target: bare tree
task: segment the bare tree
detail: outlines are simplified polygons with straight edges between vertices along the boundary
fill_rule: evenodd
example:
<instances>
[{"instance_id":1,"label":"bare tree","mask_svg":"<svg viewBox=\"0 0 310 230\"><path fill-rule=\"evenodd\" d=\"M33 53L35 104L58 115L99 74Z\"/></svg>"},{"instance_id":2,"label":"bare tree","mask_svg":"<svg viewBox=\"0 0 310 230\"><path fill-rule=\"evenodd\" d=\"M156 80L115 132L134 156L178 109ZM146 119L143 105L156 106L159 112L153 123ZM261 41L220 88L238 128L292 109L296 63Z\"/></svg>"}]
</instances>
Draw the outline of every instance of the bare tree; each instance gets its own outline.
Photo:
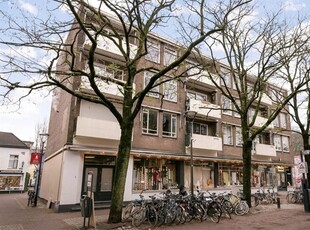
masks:
<instances>
[{"instance_id":1,"label":"bare tree","mask_svg":"<svg viewBox=\"0 0 310 230\"><path fill-rule=\"evenodd\" d=\"M306 29L301 27L302 20L298 20L296 24L290 25L283 18L281 11L275 13L267 14L261 17L254 16L255 6L248 5L244 5L235 12L233 20L229 20L225 29L211 35L212 39L208 39L205 44L208 48L214 61L213 66L215 67L219 66L218 60L227 64L220 67L222 68L213 68L221 78L218 82L213 76L211 70L208 75L222 95L222 108L239 114L243 146L242 148L243 170L243 189L246 200L250 205L251 191L251 168L252 156L251 151L254 146L254 142L256 137L267 129L268 132L269 127L280 112L287 108L287 104L298 92L302 90L309 80L308 75L299 76L295 76L294 87L288 88L285 83L289 76L287 72L280 71L286 66L289 66L296 58L305 53L304 46L308 43L309 39L306 35ZM265 121L257 126L256 122L259 116L265 112ZM200 64L206 69L210 69L201 58ZM220 47L222 51L222 57L217 52ZM267 98L272 104L264 103Z\"/></svg>"},{"instance_id":2,"label":"bare tree","mask_svg":"<svg viewBox=\"0 0 310 230\"><path fill-rule=\"evenodd\" d=\"M208 1L186 1L188 17L179 17L173 14L178 6L178 2L171 0L150 1L146 0L118 1L98 1L96 7L90 5L87 1L68 0L64 1L54 1L60 3L54 7L65 7L70 13L71 18L67 21L60 21L51 13L46 20L30 18L29 23L21 23L13 18L7 13L1 11L3 17L7 19L8 28L1 28L2 35L1 45L5 45L18 53L20 47L39 50L43 55L51 58L45 65L20 52L18 57L2 53L0 79L2 88L1 95L4 99L10 101L10 94L17 89L22 89L26 90L25 96L36 90L48 87L57 87L78 98L103 105L111 111L117 120L121 128L121 134L115 173L113 187L109 222L121 222L121 217L125 182L131 146L133 122L139 111L146 95L159 85L172 80L178 79L183 75L183 71L175 71L175 67L179 67L199 44L206 40L211 34L224 30L232 13L239 7L250 2L241 0L219 1L218 5L221 12L209 7ZM168 65L162 67L150 77L148 82L144 88L134 92L133 85L137 76L144 71L151 70L155 66L143 66L139 63L148 53L148 45L152 32L171 24L178 25L177 30L187 37L189 42L180 45L180 55ZM125 81L119 81L108 74L98 71L95 65L97 49L103 37L117 48L122 58L122 65L126 73ZM123 96L121 113L117 108L115 102L107 97L101 90L102 82L117 84ZM79 90L81 84L87 85L91 89L91 93L86 93ZM81 50L80 46L86 39L90 48ZM109 10L113 16L103 13L104 8ZM137 42L134 50L131 45L133 39ZM174 77L168 78L161 78L168 73ZM182 25L195 25L191 28ZM114 68L121 68L115 63ZM80 65L79 58L85 66ZM180 19L188 21L183 23ZM63 38L69 35L66 40ZM22 73L23 77L19 77Z\"/></svg>"}]
</instances>

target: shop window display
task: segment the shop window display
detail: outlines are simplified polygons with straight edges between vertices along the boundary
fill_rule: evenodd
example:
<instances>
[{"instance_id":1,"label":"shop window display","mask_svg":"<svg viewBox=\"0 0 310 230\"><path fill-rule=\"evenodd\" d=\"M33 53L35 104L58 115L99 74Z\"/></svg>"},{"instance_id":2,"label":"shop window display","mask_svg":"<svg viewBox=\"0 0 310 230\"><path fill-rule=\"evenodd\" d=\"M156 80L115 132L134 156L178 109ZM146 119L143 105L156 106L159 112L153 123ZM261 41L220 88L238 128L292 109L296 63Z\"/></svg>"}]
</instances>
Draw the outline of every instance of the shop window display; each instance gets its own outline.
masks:
<instances>
[{"instance_id":1,"label":"shop window display","mask_svg":"<svg viewBox=\"0 0 310 230\"><path fill-rule=\"evenodd\" d=\"M133 182L133 190L140 190L144 189L151 190L157 190L170 189L177 188L176 175L176 162L171 160L163 159L153 159L138 158L134 159Z\"/></svg>"}]
</instances>

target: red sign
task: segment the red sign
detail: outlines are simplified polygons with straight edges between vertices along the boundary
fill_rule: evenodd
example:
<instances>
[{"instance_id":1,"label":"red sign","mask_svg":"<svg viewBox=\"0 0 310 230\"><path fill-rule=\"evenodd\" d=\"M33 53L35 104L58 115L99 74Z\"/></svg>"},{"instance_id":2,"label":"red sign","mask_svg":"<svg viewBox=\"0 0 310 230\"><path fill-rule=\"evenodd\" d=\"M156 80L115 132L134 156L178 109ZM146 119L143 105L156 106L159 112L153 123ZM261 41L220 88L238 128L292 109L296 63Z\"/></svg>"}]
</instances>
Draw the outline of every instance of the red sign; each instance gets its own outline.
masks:
<instances>
[{"instance_id":1,"label":"red sign","mask_svg":"<svg viewBox=\"0 0 310 230\"><path fill-rule=\"evenodd\" d=\"M41 160L41 153L31 153L30 165L31 164L36 164L36 165L40 164Z\"/></svg>"}]
</instances>

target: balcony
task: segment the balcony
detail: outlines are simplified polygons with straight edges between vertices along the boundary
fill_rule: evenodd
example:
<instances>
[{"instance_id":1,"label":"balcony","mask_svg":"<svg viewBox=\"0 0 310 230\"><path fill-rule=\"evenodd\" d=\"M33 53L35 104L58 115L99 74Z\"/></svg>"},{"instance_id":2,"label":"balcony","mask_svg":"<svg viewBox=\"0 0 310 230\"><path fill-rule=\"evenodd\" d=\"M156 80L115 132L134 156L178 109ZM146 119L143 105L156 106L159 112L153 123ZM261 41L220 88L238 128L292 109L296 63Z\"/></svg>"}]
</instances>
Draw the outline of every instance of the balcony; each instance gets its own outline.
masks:
<instances>
[{"instance_id":1,"label":"balcony","mask_svg":"<svg viewBox=\"0 0 310 230\"><path fill-rule=\"evenodd\" d=\"M123 55L117 46L110 40L106 37L100 37L97 41L97 48L122 56L124 56ZM136 56L137 47L136 45L130 44L130 58L134 58L135 54ZM90 40L86 37L85 42L86 45L90 45L92 44ZM125 51L126 51L126 45L125 41L122 41L122 46Z\"/></svg>"},{"instance_id":2,"label":"balcony","mask_svg":"<svg viewBox=\"0 0 310 230\"><path fill-rule=\"evenodd\" d=\"M104 139L111 140L120 140L121 130L118 122L109 120L101 120L92 118L84 117L79 116L77 119L76 132L76 136L87 137Z\"/></svg>"},{"instance_id":3,"label":"balcony","mask_svg":"<svg viewBox=\"0 0 310 230\"><path fill-rule=\"evenodd\" d=\"M189 110L197 112L197 114L202 115L209 117L215 118L216 119L220 119L221 117L221 107L217 105L193 99L190 99L189 104Z\"/></svg>"},{"instance_id":4,"label":"balcony","mask_svg":"<svg viewBox=\"0 0 310 230\"><path fill-rule=\"evenodd\" d=\"M98 87L101 92L110 94L115 96L119 96L123 97L123 95L122 86L114 82L110 82L102 79L97 78L96 83ZM81 89L93 90L91 86L90 85L88 78L84 76L82 76L81 81ZM135 83L133 86L133 90L135 90ZM100 74L100 72L97 72L97 74Z\"/></svg>"},{"instance_id":5,"label":"balcony","mask_svg":"<svg viewBox=\"0 0 310 230\"><path fill-rule=\"evenodd\" d=\"M209 74L208 72L204 71L203 70L200 74L198 69L193 69L189 71L189 72L190 77L188 78L194 81L196 81L212 86L216 87L214 86L216 85L212 82L211 77L219 86L220 84L220 79L217 75L213 74Z\"/></svg>"},{"instance_id":6,"label":"balcony","mask_svg":"<svg viewBox=\"0 0 310 230\"><path fill-rule=\"evenodd\" d=\"M275 157L276 155L276 150L274 145L270 145L266 144L255 143L255 150L252 151L253 155L264 156L271 157Z\"/></svg>"},{"instance_id":7,"label":"balcony","mask_svg":"<svg viewBox=\"0 0 310 230\"><path fill-rule=\"evenodd\" d=\"M222 151L222 138L213 136L209 136L203 135L194 134L192 135L193 143L193 149L209 150L218 151Z\"/></svg>"},{"instance_id":8,"label":"balcony","mask_svg":"<svg viewBox=\"0 0 310 230\"><path fill-rule=\"evenodd\" d=\"M268 119L258 115L256 118L254 125L256 127L261 127L266 123ZM267 128L268 129L274 129L274 127L273 123L272 123L268 125Z\"/></svg>"}]
</instances>

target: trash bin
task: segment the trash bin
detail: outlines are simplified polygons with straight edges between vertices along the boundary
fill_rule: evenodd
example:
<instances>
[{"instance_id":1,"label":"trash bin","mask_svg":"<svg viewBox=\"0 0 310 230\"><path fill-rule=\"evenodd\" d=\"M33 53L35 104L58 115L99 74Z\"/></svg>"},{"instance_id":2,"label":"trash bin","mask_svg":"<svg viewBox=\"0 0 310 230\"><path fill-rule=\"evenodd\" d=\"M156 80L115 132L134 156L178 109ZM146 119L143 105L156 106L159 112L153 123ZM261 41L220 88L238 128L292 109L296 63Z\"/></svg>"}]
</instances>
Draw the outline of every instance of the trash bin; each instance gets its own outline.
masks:
<instances>
[{"instance_id":1,"label":"trash bin","mask_svg":"<svg viewBox=\"0 0 310 230\"><path fill-rule=\"evenodd\" d=\"M81 211L82 217L87 218L91 216L92 209L92 205L91 198L85 195L83 195L80 200Z\"/></svg>"}]
</instances>

